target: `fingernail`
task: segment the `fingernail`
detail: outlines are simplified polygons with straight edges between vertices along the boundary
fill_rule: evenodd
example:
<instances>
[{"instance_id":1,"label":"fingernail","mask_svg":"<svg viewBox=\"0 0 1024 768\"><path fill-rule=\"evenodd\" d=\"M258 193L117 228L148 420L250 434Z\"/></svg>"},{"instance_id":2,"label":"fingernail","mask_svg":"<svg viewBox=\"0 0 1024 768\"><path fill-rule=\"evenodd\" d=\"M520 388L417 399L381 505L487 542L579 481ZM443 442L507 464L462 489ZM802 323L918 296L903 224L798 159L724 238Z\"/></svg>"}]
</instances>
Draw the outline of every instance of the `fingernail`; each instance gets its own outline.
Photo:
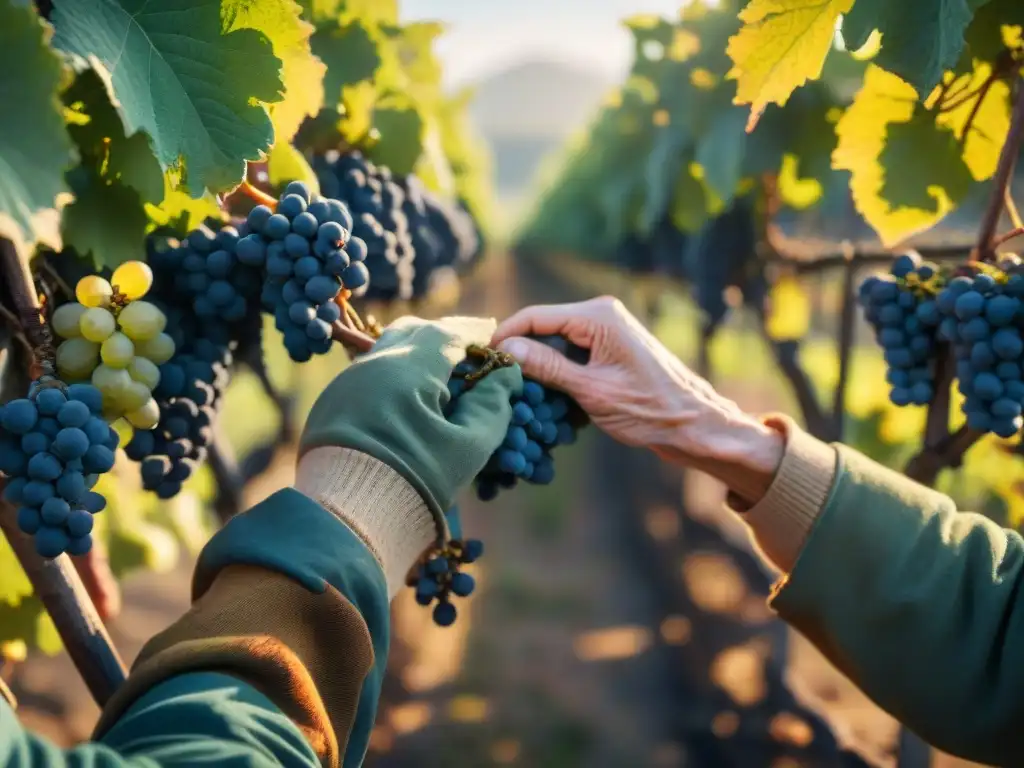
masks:
<instances>
[{"instance_id":1,"label":"fingernail","mask_svg":"<svg viewBox=\"0 0 1024 768\"><path fill-rule=\"evenodd\" d=\"M520 363L526 362L529 348L522 340L512 339L501 343L499 348L511 355Z\"/></svg>"}]
</instances>

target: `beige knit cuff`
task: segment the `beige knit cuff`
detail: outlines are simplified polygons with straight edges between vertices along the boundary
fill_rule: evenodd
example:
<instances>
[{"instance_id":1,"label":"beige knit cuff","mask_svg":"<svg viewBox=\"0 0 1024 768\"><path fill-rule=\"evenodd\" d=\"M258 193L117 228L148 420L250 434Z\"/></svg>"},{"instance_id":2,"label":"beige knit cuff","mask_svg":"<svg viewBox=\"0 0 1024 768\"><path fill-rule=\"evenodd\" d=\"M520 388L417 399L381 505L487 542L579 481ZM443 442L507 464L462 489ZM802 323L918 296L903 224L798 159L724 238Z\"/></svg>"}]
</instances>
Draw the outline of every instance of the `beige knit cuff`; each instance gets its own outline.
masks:
<instances>
[{"instance_id":1,"label":"beige knit cuff","mask_svg":"<svg viewBox=\"0 0 1024 768\"><path fill-rule=\"evenodd\" d=\"M763 423L782 433L786 439L785 455L773 481L764 497L751 507L744 509L743 501L731 495L728 501L733 510L739 513L751 528L758 546L769 560L785 573L791 571L809 534L826 503L837 471L838 454L835 448L811 436L785 415L773 415L765 418Z\"/></svg>"},{"instance_id":2,"label":"beige knit cuff","mask_svg":"<svg viewBox=\"0 0 1024 768\"><path fill-rule=\"evenodd\" d=\"M304 454L298 463L295 485L296 490L318 502L348 526L371 550L383 569L387 583L390 600L405 586L405 579L410 569L429 546L438 540L437 526L429 508L416 489L391 467L366 454L346 448L327 446L313 449Z\"/></svg>"}]
</instances>

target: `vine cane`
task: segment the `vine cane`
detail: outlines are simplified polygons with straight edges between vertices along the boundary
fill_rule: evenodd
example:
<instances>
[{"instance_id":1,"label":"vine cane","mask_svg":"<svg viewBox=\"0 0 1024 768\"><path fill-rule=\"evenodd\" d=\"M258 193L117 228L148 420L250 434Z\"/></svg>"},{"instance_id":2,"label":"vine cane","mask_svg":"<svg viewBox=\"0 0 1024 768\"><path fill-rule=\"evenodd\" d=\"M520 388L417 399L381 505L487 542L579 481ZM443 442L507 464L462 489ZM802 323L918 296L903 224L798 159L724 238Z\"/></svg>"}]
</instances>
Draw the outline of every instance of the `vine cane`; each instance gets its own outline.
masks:
<instances>
[{"instance_id":1,"label":"vine cane","mask_svg":"<svg viewBox=\"0 0 1024 768\"><path fill-rule=\"evenodd\" d=\"M37 555L30 538L19 531L14 521L16 512L9 504L1 503L0 508L0 527L31 583L36 594L52 619L60 637L78 671L98 705L102 708L125 679L127 672L96 608L70 558L66 554L50 560ZM0 239L0 273L6 277L11 297L26 336L37 352L32 368L52 368L52 338L45 324L32 277L27 265L20 257L10 241ZM39 372L33 369L33 378ZM0 480L0 487L7 484Z\"/></svg>"}]
</instances>

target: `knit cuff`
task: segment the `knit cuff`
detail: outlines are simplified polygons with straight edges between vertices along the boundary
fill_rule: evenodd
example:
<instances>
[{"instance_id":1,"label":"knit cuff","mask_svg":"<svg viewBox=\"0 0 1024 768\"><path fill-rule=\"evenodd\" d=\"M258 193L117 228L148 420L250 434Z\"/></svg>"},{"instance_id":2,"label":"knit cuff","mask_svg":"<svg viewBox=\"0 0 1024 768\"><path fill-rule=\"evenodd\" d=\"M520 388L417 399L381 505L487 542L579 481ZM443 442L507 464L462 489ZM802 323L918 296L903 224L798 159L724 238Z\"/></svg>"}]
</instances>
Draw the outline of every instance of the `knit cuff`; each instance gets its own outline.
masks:
<instances>
[{"instance_id":1,"label":"knit cuff","mask_svg":"<svg viewBox=\"0 0 1024 768\"><path fill-rule=\"evenodd\" d=\"M366 545L374 555L384 571L390 600L404 587L407 574L425 550L439 539L437 524L428 506L413 486L389 466L366 454L346 448L328 446L313 449L304 454L298 463L295 489L316 501L347 525Z\"/></svg>"},{"instance_id":2,"label":"knit cuff","mask_svg":"<svg viewBox=\"0 0 1024 768\"><path fill-rule=\"evenodd\" d=\"M780 466L766 494L754 506L748 506L736 494L730 494L727 502L732 509L740 514L751 528L758 545L766 557L786 574L792 569L809 534L827 501L836 475L838 456L835 448L812 437L786 416L772 415L763 419L766 425L782 433L786 440L786 450Z\"/></svg>"}]
</instances>

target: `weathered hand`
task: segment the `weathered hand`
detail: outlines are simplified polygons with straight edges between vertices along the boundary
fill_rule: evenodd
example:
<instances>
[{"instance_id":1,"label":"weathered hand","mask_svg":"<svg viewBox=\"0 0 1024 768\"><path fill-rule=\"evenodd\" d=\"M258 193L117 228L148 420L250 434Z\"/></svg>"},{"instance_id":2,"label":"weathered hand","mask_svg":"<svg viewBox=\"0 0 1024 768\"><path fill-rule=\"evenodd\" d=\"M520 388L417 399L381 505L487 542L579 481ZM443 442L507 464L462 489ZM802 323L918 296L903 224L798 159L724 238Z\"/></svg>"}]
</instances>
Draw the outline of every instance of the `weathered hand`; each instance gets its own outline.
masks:
<instances>
[{"instance_id":1,"label":"weathered hand","mask_svg":"<svg viewBox=\"0 0 1024 768\"><path fill-rule=\"evenodd\" d=\"M499 325L493 341L519 361L526 376L569 393L586 410L595 424L614 438L626 444L651 448L662 456L698 466L704 460L736 464L771 476L782 458L782 439L776 432L720 394L666 349L616 298L604 297L580 303L527 307ZM590 362L585 366L575 364L548 347L521 337L552 334L563 335L576 345L590 350Z\"/></svg>"}]
</instances>

